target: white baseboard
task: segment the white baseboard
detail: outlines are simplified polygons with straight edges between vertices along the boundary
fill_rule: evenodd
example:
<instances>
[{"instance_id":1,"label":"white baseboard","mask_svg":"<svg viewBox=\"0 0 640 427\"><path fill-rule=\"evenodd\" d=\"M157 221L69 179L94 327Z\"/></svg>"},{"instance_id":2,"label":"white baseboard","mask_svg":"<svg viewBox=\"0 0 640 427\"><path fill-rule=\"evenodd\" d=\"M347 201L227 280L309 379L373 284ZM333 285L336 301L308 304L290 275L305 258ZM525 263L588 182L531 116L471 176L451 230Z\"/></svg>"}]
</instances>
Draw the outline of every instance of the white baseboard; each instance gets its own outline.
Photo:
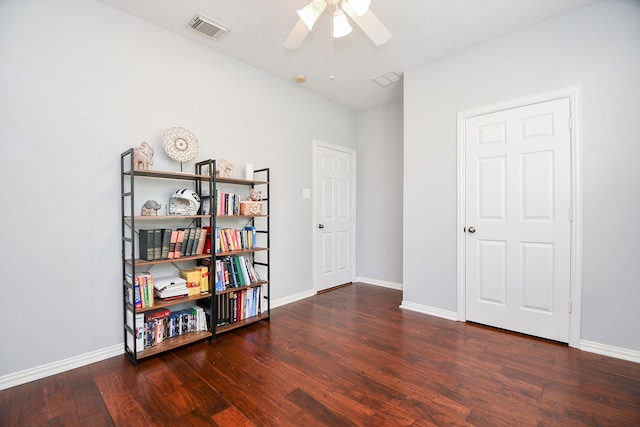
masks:
<instances>
[{"instance_id":1,"label":"white baseboard","mask_svg":"<svg viewBox=\"0 0 640 427\"><path fill-rule=\"evenodd\" d=\"M403 300L400 306L400 308L418 312L425 314L450 320L454 321L458 321L457 312L444 310L438 308L427 306L422 305L410 302Z\"/></svg>"},{"instance_id":2,"label":"white baseboard","mask_svg":"<svg viewBox=\"0 0 640 427\"><path fill-rule=\"evenodd\" d=\"M75 356L59 361L50 363L10 374L0 377L0 390L2 390L30 382L73 369L103 360L111 357L120 355L124 353L124 349L123 342L112 346L77 356Z\"/></svg>"},{"instance_id":3,"label":"white baseboard","mask_svg":"<svg viewBox=\"0 0 640 427\"><path fill-rule=\"evenodd\" d=\"M400 283L386 281L380 280L364 277L356 277L355 281L378 286L399 290L403 290L403 285Z\"/></svg>"},{"instance_id":4,"label":"white baseboard","mask_svg":"<svg viewBox=\"0 0 640 427\"><path fill-rule=\"evenodd\" d=\"M304 299L311 297L316 295L316 291L312 289L313 290L306 291L285 297L273 300L271 300L270 308L272 309L298 301Z\"/></svg>"},{"instance_id":5,"label":"white baseboard","mask_svg":"<svg viewBox=\"0 0 640 427\"><path fill-rule=\"evenodd\" d=\"M640 363L640 351L633 350L617 347L602 344L585 340L580 340L580 350L629 361L633 362Z\"/></svg>"}]
</instances>

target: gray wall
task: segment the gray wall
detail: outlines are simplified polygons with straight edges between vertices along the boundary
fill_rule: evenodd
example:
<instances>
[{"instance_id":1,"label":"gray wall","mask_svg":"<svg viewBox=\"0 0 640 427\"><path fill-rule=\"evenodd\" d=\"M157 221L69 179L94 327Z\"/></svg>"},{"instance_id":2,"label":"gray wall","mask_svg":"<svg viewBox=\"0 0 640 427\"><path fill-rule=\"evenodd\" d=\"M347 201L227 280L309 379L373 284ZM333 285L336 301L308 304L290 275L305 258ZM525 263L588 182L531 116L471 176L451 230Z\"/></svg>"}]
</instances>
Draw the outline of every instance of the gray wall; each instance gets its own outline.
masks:
<instances>
[{"instance_id":1,"label":"gray wall","mask_svg":"<svg viewBox=\"0 0 640 427\"><path fill-rule=\"evenodd\" d=\"M404 220L404 300L418 305L456 312L456 116L458 112L580 84L582 91L583 182L583 270L582 339L631 350L640 350L640 335L637 330L640 319L639 300L640 185L638 115L640 109L640 2L632 0L604 0L593 5L405 73Z\"/></svg>"},{"instance_id":2,"label":"gray wall","mask_svg":"<svg viewBox=\"0 0 640 427\"><path fill-rule=\"evenodd\" d=\"M357 202L357 232L358 240L357 275L359 280L391 287L398 288L402 287L402 175L403 114L401 101L368 110L359 113L359 128L357 168L358 197Z\"/></svg>"},{"instance_id":3,"label":"gray wall","mask_svg":"<svg viewBox=\"0 0 640 427\"><path fill-rule=\"evenodd\" d=\"M162 133L169 127L182 126L191 130L201 143L198 159L219 158L234 160L239 177L245 163L272 168L272 299L277 300L312 290L311 200L302 198L302 188L312 188L312 140L317 139L355 149L358 142L357 113L168 32L96 2L83 0L4 0L0 2L0 134L3 164L0 170L4 204L0 218L3 225L0 272L1 281L0 314L14 326L0 330L0 377L117 345L122 342L121 267L120 256L119 153L146 140L156 149L154 170L179 170L179 165L168 158L161 148ZM194 164L186 163L185 170L192 170Z\"/></svg>"}]
</instances>

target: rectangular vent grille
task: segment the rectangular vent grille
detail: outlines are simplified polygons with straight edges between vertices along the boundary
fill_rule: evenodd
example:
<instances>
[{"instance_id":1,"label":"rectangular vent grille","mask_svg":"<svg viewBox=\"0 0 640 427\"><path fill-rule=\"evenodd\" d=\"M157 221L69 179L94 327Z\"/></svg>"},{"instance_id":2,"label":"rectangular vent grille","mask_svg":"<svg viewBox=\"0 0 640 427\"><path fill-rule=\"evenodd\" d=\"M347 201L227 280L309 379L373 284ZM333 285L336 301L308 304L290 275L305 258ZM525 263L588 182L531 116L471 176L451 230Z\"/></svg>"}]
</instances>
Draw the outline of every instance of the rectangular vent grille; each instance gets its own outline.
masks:
<instances>
[{"instance_id":1,"label":"rectangular vent grille","mask_svg":"<svg viewBox=\"0 0 640 427\"><path fill-rule=\"evenodd\" d=\"M190 23L189 26L193 29L215 40L219 40L227 34L230 30L230 28L224 26L212 20L201 15L197 15Z\"/></svg>"},{"instance_id":2,"label":"rectangular vent grille","mask_svg":"<svg viewBox=\"0 0 640 427\"><path fill-rule=\"evenodd\" d=\"M394 70L389 71L384 73L377 76L371 78L371 80L377 84L382 87L386 87L392 84L399 82L402 78L401 74L400 74Z\"/></svg>"}]
</instances>

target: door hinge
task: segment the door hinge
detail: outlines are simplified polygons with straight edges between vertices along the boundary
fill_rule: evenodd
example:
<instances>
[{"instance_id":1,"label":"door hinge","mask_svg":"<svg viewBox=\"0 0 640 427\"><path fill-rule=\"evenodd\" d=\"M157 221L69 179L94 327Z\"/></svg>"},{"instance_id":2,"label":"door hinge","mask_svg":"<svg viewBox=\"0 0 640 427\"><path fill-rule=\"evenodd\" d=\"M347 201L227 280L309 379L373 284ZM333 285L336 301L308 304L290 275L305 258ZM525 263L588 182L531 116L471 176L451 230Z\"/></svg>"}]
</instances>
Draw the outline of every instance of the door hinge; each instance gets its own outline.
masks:
<instances>
[{"instance_id":1,"label":"door hinge","mask_svg":"<svg viewBox=\"0 0 640 427\"><path fill-rule=\"evenodd\" d=\"M571 130L572 130L572 118L570 118L572 117L568 118L568 129Z\"/></svg>"},{"instance_id":2,"label":"door hinge","mask_svg":"<svg viewBox=\"0 0 640 427\"><path fill-rule=\"evenodd\" d=\"M569 212L569 221L572 222L573 220L573 209L570 209Z\"/></svg>"},{"instance_id":3,"label":"door hinge","mask_svg":"<svg viewBox=\"0 0 640 427\"><path fill-rule=\"evenodd\" d=\"M573 301L569 300L568 307L568 312L571 313L572 313L572 302Z\"/></svg>"}]
</instances>

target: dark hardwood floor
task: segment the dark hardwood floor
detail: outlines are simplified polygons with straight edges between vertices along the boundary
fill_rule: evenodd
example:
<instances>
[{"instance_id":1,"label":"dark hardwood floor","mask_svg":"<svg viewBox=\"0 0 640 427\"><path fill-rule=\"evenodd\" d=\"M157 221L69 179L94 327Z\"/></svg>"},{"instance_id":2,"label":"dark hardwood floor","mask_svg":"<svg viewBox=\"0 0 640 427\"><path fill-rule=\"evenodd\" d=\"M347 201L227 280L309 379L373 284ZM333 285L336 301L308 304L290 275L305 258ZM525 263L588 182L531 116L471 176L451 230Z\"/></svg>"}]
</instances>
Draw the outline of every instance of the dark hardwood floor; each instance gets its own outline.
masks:
<instances>
[{"instance_id":1,"label":"dark hardwood floor","mask_svg":"<svg viewBox=\"0 0 640 427\"><path fill-rule=\"evenodd\" d=\"M0 426L32 426L51 425L74 426L186 426L190 425L227 426L442 426L465 425L502 426L640 426L640 365L576 350L561 344L468 323L454 322L400 309L401 292L362 284L354 284L272 310L272 319L170 353L144 360L135 368L124 355L0 392Z\"/></svg>"}]
</instances>

